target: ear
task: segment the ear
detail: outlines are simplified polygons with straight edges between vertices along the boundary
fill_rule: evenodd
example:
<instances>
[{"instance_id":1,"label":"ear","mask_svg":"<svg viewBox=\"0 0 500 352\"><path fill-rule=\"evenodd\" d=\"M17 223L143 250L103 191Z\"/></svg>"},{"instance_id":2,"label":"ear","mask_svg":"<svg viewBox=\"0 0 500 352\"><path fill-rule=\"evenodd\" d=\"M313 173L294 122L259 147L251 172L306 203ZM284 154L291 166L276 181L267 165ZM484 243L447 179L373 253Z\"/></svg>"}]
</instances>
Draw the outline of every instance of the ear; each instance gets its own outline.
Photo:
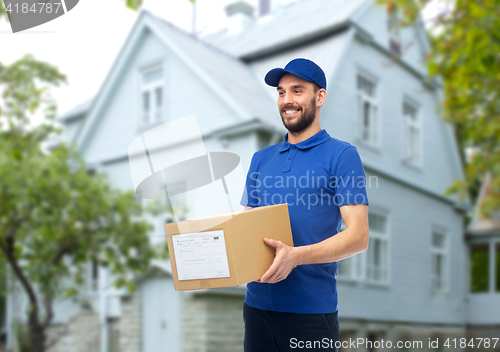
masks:
<instances>
[{"instance_id":1,"label":"ear","mask_svg":"<svg viewBox=\"0 0 500 352\"><path fill-rule=\"evenodd\" d=\"M327 94L325 89L321 88L321 90L320 88L316 94L316 106L319 107L325 102Z\"/></svg>"}]
</instances>

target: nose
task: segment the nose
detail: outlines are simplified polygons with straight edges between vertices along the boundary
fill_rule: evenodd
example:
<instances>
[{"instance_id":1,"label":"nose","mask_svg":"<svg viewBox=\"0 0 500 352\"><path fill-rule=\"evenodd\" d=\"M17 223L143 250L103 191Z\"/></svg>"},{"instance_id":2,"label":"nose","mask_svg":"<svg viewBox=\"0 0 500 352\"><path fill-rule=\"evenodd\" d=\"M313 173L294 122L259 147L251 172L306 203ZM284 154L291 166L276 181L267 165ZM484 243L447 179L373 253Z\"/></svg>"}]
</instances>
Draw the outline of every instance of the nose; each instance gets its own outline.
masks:
<instances>
[{"instance_id":1,"label":"nose","mask_svg":"<svg viewBox=\"0 0 500 352\"><path fill-rule=\"evenodd\" d=\"M282 103L285 105L289 105L294 103L293 99L293 95L287 92L285 92L283 98Z\"/></svg>"}]
</instances>

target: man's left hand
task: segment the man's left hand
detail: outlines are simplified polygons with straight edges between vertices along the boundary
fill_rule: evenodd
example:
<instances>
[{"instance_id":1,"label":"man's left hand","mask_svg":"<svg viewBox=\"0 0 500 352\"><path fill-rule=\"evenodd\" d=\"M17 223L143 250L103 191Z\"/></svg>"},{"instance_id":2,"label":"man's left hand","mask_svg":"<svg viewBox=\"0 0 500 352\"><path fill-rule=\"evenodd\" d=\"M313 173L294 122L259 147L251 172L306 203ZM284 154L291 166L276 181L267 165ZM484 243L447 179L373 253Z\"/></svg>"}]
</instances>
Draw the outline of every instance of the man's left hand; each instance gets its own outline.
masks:
<instances>
[{"instance_id":1,"label":"man's left hand","mask_svg":"<svg viewBox=\"0 0 500 352\"><path fill-rule=\"evenodd\" d=\"M276 283L285 279L290 273L297 265L296 258L296 248L288 246L280 241L264 238L264 242L269 246L275 248L275 257L273 262L269 269L264 274L258 282L265 283Z\"/></svg>"}]
</instances>

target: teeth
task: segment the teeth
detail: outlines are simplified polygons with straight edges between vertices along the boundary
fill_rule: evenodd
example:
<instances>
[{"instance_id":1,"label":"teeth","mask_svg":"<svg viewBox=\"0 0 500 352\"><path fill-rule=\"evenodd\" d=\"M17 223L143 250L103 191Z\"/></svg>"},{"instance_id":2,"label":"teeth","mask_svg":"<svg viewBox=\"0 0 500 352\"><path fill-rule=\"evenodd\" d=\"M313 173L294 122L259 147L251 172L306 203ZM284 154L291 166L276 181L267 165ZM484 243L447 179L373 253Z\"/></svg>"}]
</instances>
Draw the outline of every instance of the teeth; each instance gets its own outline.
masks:
<instances>
[{"instance_id":1,"label":"teeth","mask_svg":"<svg viewBox=\"0 0 500 352\"><path fill-rule=\"evenodd\" d=\"M284 111L288 114L291 114L296 112L299 110L286 110Z\"/></svg>"}]
</instances>

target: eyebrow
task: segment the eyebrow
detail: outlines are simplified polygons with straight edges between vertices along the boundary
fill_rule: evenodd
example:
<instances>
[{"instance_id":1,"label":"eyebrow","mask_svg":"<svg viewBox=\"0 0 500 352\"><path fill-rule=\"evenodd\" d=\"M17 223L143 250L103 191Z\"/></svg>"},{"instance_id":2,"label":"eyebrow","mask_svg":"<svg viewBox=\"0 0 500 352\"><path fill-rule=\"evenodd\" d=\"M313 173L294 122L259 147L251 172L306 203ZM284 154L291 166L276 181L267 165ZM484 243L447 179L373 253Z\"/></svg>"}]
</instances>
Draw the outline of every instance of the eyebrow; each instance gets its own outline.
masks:
<instances>
[{"instance_id":1,"label":"eyebrow","mask_svg":"<svg viewBox=\"0 0 500 352\"><path fill-rule=\"evenodd\" d=\"M299 88L303 88L304 90L305 86L300 84L298 85L294 85L290 87L294 89ZM283 89L283 87L279 86L277 88L278 91Z\"/></svg>"}]
</instances>

